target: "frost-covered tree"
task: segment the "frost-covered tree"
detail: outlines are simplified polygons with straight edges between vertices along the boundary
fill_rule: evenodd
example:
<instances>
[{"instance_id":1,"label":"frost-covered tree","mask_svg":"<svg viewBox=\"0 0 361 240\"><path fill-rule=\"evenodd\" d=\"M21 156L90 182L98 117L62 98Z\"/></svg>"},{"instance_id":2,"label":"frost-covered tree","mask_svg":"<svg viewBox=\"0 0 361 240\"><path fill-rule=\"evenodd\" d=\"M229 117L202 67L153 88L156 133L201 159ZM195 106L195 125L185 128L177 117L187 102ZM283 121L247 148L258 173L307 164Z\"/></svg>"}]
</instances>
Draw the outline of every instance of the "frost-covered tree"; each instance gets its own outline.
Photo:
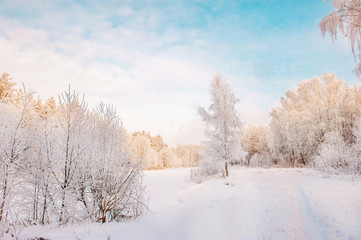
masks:
<instances>
[{"instance_id":1,"label":"frost-covered tree","mask_svg":"<svg viewBox=\"0 0 361 240\"><path fill-rule=\"evenodd\" d=\"M361 116L361 91L360 87L356 85L351 87L344 83L343 79L336 79L335 75L326 73L320 77L316 77L299 83L297 90L288 90L285 97L281 97L281 105L271 111L271 117L269 143L270 148L275 159L279 159L283 164L291 166L308 165L312 163L315 156L320 153L320 147L326 140L329 133L336 132L342 137L342 141L349 146L355 143L356 139L354 132L354 128ZM334 134L331 136L339 136ZM329 139L328 142L333 143Z\"/></svg>"},{"instance_id":2,"label":"frost-covered tree","mask_svg":"<svg viewBox=\"0 0 361 240\"><path fill-rule=\"evenodd\" d=\"M59 185L60 189L59 223L64 224L70 221L75 210L79 192L82 186L79 185L78 169L82 166L81 163L86 156L90 140L88 135L90 123L90 118L84 98L80 99L78 93L71 92L69 86L69 90L63 93L59 98L59 111L57 117L58 123L58 135L56 145L58 153L57 156L56 154L58 167L57 171L53 171Z\"/></svg>"},{"instance_id":3,"label":"frost-covered tree","mask_svg":"<svg viewBox=\"0 0 361 240\"><path fill-rule=\"evenodd\" d=\"M204 149L204 147L200 145L187 145L177 144L173 149L174 154L175 154L180 161L182 165L180 166L185 167L196 167L202 158L202 152Z\"/></svg>"},{"instance_id":4,"label":"frost-covered tree","mask_svg":"<svg viewBox=\"0 0 361 240\"><path fill-rule=\"evenodd\" d=\"M144 207L142 176L142 168L141 159L132 158L131 153L126 143L126 132L115 110L112 106L107 106L100 104L93 114L94 120L93 131L95 140L92 147L90 161L87 165L86 173L88 182L86 184L82 195L86 206L92 213L97 220L102 222L132 218L136 217L141 214ZM93 204L90 208L91 201ZM87 193L89 190L91 194Z\"/></svg>"},{"instance_id":5,"label":"frost-covered tree","mask_svg":"<svg viewBox=\"0 0 361 240\"><path fill-rule=\"evenodd\" d=\"M361 174L361 122L361 118L358 123L356 125L353 130L353 133L356 138L354 143L350 148L350 150L348 154L349 158L347 160L349 171L350 172L354 173Z\"/></svg>"},{"instance_id":6,"label":"frost-covered tree","mask_svg":"<svg viewBox=\"0 0 361 240\"><path fill-rule=\"evenodd\" d=\"M351 46L352 52L356 61L356 56L358 56L359 62L356 67L354 71L359 77L361 74L361 62L360 64L361 56L360 52L361 46L361 0L332 0L334 9L335 10L321 20L320 25L321 31L324 36L328 32L331 36L333 41L337 40L338 34L349 39Z\"/></svg>"},{"instance_id":7,"label":"frost-covered tree","mask_svg":"<svg viewBox=\"0 0 361 240\"><path fill-rule=\"evenodd\" d=\"M7 73L3 73L0 77L0 101L5 102L13 102L18 94L18 89L17 91L14 87L16 84L12 82L12 79L11 79L9 74Z\"/></svg>"},{"instance_id":8,"label":"frost-covered tree","mask_svg":"<svg viewBox=\"0 0 361 240\"><path fill-rule=\"evenodd\" d=\"M24 87L24 90L20 96L18 107L5 99L10 95L5 95L3 99L0 102L0 180L0 224L4 221L10 210L9 206L12 192L16 184L25 178L21 174L25 168L27 159L27 153L31 150L33 139L33 135L31 131L33 123L30 109L31 95L26 92Z\"/></svg>"},{"instance_id":9,"label":"frost-covered tree","mask_svg":"<svg viewBox=\"0 0 361 240\"><path fill-rule=\"evenodd\" d=\"M145 168L148 169L158 169L163 167L163 164L159 161L158 157L158 153L151 147L151 143L149 138L146 136L140 134L136 134L132 136L133 137L129 140L129 144L132 152L133 159L141 159Z\"/></svg>"},{"instance_id":10,"label":"frost-covered tree","mask_svg":"<svg viewBox=\"0 0 361 240\"><path fill-rule=\"evenodd\" d=\"M319 152L314 158L314 165L318 168L325 171L331 171L333 170L347 167L349 158L349 153L350 149L344 140L341 134L338 130L334 130L329 132L325 135L325 139L323 143L319 146Z\"/></svg>"},{"instance_id":11,"label":"frost-covered tree","mask_svg":"<svg viewBox=\"0 0 361 240\"><path fill-rule=\"evenodd\" d=\"M267 139L268 139L268 127L266 126L257 126L251 125L246 128L245 134L242 140L242 144L247 152L248 153L246 158L247 160L247 164L250 165L250 161L253 155L257 154L261 154L265 153L269 151Z\"/></svg>"},{"instance_id":12,"label":"frost-covered tree","mask_svg":"<svg viewBox=\"0 0 361 240\"><path fill-rule=\"evenodd\" d=\"M158 156L159 162L161 162L164 168L172 168L181 167L182 164L180 159L176 156L171 148L165 148L160 151Z\"/></svg>"},{"instance_id":13,"label":"frost-covered tree","mask_svg":"<svg viewBox=\"0 0 361 240\"><path fill-rule=\"evenodd\" d=\"M150 145L155 151L159 153L162 149L167 148L167 144L165 143L163 139L160 135L156 135L155 137L151 136L150 132L141 131L137 131L132 134L133 137L135 137L140 135L145 137L149 140L150 144Z\"/></svg>"},{"instance_id":14,"label":"frost-covered tree","mask_svg":"<svg viewBox=\"0 0 361 240\"><path fill-rule=\"evenodd\" d=\"M5 232L9 232L9 226L20 224L27 225L53 223L65 224L87 220L98 221L118 221L139 216L146 207L144 201L144 186L142 182L142 163L139 159L132 156L126 141L128 136L113 108L102 104L93 112L88 111L84 99L80 99L78 94L69 90L59 97L59 106L52 97L44 103L40 98L35 99L24 90L20 91L15 88L8 75L3 75L0 86L1 93L0 104L0 239ZM148 148L156 152L150 145L148 138Z\"/></svg>"},{"instance_id":15,"label":"frost-covered tree","mask_svg":"<svg viewBox=\"0 0 361 240\"><path fill-rule=\"evenodd\" d=\"M54 221L54 217L58 215L58 207L55 203L55 199L57 199L59 187L57 176L55 173L59 170L59 164L57 163L59 151L57 147L58 135L58 117L57 106L54 98L49 98L43 103L39 98L34 104L34 108L36 113L36 120L37 122L34 134L35 138L34 145L34 149L31 163L28 168L29 178L28 176L28 181L32 186L31 196L30 200L32 203L32 208L31 218L33 223L44 224Z\"/></svg>"},{"instance_id":16,"label":"frost-covered tree","mask_svg":"<svg viewBox=\"0 0 361 240\"><path fill-rule=\"evenodd\" d=\"M158 135L154 137L150 137L150 143L151 147L156 151L159 152L163 149L167 148L167 144L164 143L163 138L159 135Z\"/></svg>"},{"instance_id":17,"label":"frost-covered tree","mask_svg":"<svg viewBox=\"0 0 361 240\"><path fill-rule=\"evenodd\" d=\"M206 147L203 163L208 175L212 175L223 171L224 175L228 177L228 165L231 163L239 163L244 160L245 154L240 144L240 133L242 129L242 124L239 118L239 115L235 107L236 103L239 101L234 95L228 84L220 75L216 75L211 83L211 89L210 91L212 103L209 108L209 112L201 107L197 110L202 119L206 124L207 129L206 134L209 138Z\"/></svg>"}]
</instances>

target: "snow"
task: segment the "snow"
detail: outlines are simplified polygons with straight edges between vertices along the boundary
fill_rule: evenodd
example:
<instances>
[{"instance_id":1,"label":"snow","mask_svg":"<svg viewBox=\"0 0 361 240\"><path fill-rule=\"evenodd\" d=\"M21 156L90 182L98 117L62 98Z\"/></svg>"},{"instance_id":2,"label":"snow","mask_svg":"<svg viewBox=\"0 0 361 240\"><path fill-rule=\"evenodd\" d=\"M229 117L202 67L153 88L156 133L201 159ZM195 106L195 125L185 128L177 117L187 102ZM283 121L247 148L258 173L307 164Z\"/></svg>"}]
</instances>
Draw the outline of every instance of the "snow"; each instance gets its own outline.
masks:
<instances>
[{"instance_id":1,"label":"snow","mask_svg":"<svg viewBox=\"0 0 361 240\"><path fill-rule=\"evenodd\" d=\"M331 176L326 178L316 171L308 169L231 169L230 178L218 178L199 184L193 184L188 181L189 169L179 169L146 171L147 192L149 196L149 207L153 212L129 222L99 224L91 223L58 228L51 226L42 227L36 226L21 230L19 239L29 239L30 237L41 236L52 240L85 239L93 240L98 239L149 239L361 239L361 181Z\"/></svg>"}]
</instances>

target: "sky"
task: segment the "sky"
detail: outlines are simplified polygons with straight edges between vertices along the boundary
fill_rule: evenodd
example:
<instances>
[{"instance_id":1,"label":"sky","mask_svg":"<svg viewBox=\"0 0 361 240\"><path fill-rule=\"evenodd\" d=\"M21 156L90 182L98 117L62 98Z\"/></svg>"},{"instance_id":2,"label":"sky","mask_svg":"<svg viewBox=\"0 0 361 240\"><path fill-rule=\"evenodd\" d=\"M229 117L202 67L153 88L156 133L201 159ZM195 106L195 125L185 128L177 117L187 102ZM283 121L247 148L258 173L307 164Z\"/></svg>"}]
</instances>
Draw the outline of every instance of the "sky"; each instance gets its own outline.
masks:
<instances>
[{"instance_id":1,"label":"sky","mask_svg":"<svg viewBox=\"0 0 361 240\"><path fill-rule=\"evenodd\" d=\"M142 0L105 1L15 0L0 0L0 72L8 72L19 87L24 83L26 88L42 98L56 97L70 87L84 96L91 109L101 102L114 105L126 129L130 131L145 130L154 135L160 134L169 145L181 144L196 144L204 140L204 125L197 113L198 106L207 108L210 104L209 85L214 75L220 73L227 81L240 101L237 107L242 121L248 125L269 123L269 111L276 106L286 90L296 88L300 81L328 72L335 74L351 84L359 81L352 73L355 63L348 40L341 37L334 43L329 35L323 37L318 24L322 18L332 11L332 2L319 0L296 1L292 0L185 1L171 0L150 1Z\"/></svg>"}]
</instances>

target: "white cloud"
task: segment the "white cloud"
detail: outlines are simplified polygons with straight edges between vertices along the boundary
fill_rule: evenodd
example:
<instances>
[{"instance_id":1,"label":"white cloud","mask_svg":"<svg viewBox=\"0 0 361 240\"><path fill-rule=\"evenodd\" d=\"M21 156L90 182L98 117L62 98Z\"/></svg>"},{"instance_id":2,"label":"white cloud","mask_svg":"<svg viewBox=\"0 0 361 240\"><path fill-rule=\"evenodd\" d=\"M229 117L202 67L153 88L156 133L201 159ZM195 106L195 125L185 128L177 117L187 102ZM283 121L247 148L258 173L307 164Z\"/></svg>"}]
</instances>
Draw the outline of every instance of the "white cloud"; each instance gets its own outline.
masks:
<instances>
[{"instance_id":1,"label":"white cloud","mask_svg":"<svg viewBox=\"0 0 361 240\"><path fill-rule=\"evenodd\" d=\"M182 144L198 144L206 140L206 138L204 135L205 126L201 119L199 117L195 117L186 120L180 124L181 125L171 127L168 132L164 134L164 138L167 143L171 146L174 146L179 143Z\"/></svg>"},{"instance_id":2,"label":"white cloud","mask_svg":"<svg viewBox=\"0 0 361 240\"><path fill-rule=\"evenodd\" d=\"M63 39L58 39L54 42L49 40L51 38L48 32L15 25L2 19L3 31L7 37L0 36L0 48L4 50L0 56L2 71L7 71L19 85L23 81L27 87L44 98L56 96L65 90L69 83L74 90L85 93L86 100L93 106L102 101L114 104L126 127L133 131L138 130L149 130L154 134L167 134L174 128L195 115L194 106L202 97L198 90L207 86L212 73L201 63L166 53L151 55L131 49L124 49L116 43L104 46L99 42L82 39L76 36L71 38L67 36ZM137 32L129 32L131 36ZM194 136L188 139L195 140ZM184 136L182 141L187 141Z\"/></svg>"}]
</instances>

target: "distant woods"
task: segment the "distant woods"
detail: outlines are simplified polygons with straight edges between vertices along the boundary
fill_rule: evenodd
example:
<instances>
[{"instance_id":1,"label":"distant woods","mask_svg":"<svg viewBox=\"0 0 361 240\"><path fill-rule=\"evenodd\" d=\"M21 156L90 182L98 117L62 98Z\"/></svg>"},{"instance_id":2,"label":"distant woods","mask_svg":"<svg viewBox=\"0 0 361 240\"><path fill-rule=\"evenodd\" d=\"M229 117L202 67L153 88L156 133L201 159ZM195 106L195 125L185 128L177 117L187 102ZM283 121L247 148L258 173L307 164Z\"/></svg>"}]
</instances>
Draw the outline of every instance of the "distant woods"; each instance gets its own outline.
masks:
<instances>
[{"instance_id":1,"label":"distant woods","mask_svg":"<svg viewBox=\"0 0 361 240\"><path fill-rule=\"evenodd\" d=\"M201 154L203 147L199 145L186 145L178 144L174 147L170 147L166 144L161 136L151 136L149 132L142 131L138 131L133 133L130 137L128 141L130 147L134 158L142 159L143 163L145 169L161 169L165 168L186 167L193 167L197 165L200 160L202 156Z\"/></svg>"}]
</instances>

